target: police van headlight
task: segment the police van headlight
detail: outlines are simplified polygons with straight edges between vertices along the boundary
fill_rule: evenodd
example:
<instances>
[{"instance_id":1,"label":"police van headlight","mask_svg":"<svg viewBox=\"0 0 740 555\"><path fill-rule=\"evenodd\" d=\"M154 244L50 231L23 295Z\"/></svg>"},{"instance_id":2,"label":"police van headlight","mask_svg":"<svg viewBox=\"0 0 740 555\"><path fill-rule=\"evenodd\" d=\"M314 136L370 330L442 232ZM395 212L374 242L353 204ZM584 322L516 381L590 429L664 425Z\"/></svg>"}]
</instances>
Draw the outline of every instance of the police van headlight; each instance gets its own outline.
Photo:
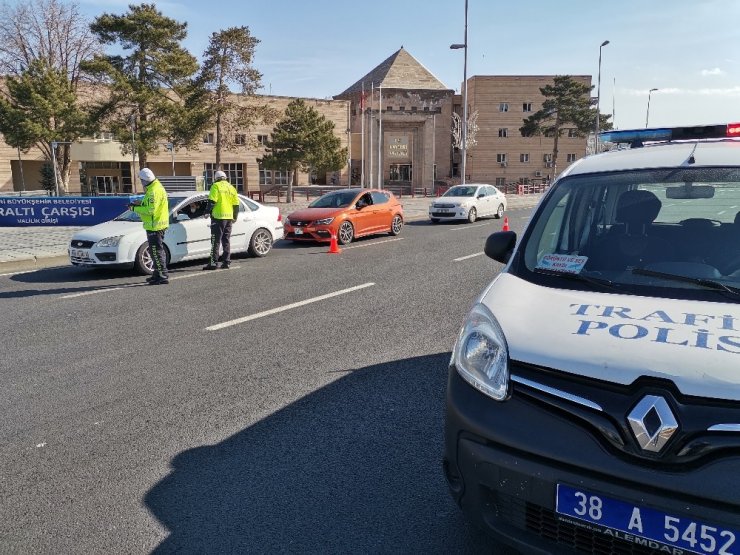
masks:
<instances>
[{"instance_id":1,"label":"police van headlight","mask_svg":"<svg viewBox=\"0 0 740 555\"><path fill-rule=\"evenodd\" d=\"M105 238L99 241L98 244L99 247L117 247L120 242L123 236L119 235L120 236L114 236Z\"/></svg>"},{"instance_id":2,"label":"police van headlight","mask_svg":"<svg viewBox=\"0 0 740 555\"><path fill-rule=\"evenodd\" d=\"M452 358L458 372L464 380L483 393L498 401L503 401L509 396L509 371L508 364L509 356L507 344L502 330L495 317L485 305L478 303L470 311L456 341Z\"/></svg>"}]
</instances>

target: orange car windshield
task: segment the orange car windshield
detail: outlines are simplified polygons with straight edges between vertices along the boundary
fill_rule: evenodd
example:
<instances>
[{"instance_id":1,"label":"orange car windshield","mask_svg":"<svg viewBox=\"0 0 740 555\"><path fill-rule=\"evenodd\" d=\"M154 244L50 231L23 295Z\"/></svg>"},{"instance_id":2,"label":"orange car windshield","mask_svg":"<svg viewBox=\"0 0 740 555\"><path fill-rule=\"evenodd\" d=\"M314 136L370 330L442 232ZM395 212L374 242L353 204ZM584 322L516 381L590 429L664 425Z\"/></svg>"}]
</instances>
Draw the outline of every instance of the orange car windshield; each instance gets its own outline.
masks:
<instances>
[{"instance_id":1,"label":"orange car windshield","mask_svg":"<svg viewBox=\"0 0 740 555\"><path fill-rule=\"evenodd\" d=\"M311 208L343 208L351 205L357 195L357 191L337 191L325 195L312 202L309 206Z\"/></svg>"}]
</instances>

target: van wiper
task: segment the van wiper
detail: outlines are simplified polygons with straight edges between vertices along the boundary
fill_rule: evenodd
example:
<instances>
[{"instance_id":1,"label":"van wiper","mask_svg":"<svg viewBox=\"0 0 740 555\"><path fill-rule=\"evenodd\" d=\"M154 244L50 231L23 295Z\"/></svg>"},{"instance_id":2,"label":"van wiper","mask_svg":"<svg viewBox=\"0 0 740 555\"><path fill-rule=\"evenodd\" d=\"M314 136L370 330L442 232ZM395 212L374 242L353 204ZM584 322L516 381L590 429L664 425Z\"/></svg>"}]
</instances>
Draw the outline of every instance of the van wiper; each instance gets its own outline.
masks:
<instances>
[{"instance_id":1,"label":"van wiper","mask_svg":"<svg viewBox=\"0 0 740 555\"><path fill-rule=\"evenodd\" d=\"M533 272L542 274L560 277L591 284L595 286L606 287L612 289L619 289L618 285L612 281L604 278L598 278L578 273L565 272L546 268L535 268Z\"/></svg>"},{"instance_id":2,"label":"van wiper","mask_svg":"<svg viewBox=\"0 0 740 555\"><path fill-rule=\"evenodd\" d=\"M668 280L678 281L696 284L712 289L732 294L734 296L740 296L740 288L729 286L719 281L713 279L693 277L651 270L644 268L633 268L632 273L634 274L660 278Z\"/></svg>"}]
</instances>

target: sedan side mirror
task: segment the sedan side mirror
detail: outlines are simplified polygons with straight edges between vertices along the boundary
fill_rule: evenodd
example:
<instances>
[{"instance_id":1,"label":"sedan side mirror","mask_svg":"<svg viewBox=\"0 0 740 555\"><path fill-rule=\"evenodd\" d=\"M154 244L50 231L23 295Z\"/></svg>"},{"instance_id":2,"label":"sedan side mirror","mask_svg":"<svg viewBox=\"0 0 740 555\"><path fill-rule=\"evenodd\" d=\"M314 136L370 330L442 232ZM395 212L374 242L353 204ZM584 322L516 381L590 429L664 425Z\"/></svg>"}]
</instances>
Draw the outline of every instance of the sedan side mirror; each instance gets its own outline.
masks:
<instances>
[{"instance_id":1,"label":"sedan side mirror","mask_svg":"<svg viewBox=\"0 0 740 555\"><path fill-rule=\"evenodd\" d=\"M477 198L482 198L486 195L483 193L481 193L477 195Z\"/></svg>"},{"instance_id":2,"label":"sedan side mirror","mask_svg":"<svg viewBox=\"0 0 740 555\"><path fill-rule=\"evenodd\" d=\"M516 244L517 234L512 231L500 231L492 234L487 238L484 249L485 254L489 257L504 264L508 263Z\"/></svg>"}]
</instances>

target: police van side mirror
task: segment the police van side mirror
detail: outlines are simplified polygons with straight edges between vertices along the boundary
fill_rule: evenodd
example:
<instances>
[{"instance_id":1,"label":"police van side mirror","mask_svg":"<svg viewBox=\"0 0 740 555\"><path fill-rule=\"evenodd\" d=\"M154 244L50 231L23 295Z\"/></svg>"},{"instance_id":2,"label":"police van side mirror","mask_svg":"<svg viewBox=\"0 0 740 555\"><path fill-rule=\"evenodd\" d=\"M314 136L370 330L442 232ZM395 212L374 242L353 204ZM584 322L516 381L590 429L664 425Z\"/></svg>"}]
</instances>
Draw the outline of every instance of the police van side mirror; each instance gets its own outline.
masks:
<instances>
[{"instance_id":1,"label":"police van side mirror","mask_svg":"<svg viewBox=\"0 0 740 555\"><path fill-rule=\"evenodd\" d=\"M500 231L492 234L487 238L484 249L485 254L489 257L504 264L508 263L515 246L517 237L516 233L512 231Z\"/></svg>"}]
</instances>

